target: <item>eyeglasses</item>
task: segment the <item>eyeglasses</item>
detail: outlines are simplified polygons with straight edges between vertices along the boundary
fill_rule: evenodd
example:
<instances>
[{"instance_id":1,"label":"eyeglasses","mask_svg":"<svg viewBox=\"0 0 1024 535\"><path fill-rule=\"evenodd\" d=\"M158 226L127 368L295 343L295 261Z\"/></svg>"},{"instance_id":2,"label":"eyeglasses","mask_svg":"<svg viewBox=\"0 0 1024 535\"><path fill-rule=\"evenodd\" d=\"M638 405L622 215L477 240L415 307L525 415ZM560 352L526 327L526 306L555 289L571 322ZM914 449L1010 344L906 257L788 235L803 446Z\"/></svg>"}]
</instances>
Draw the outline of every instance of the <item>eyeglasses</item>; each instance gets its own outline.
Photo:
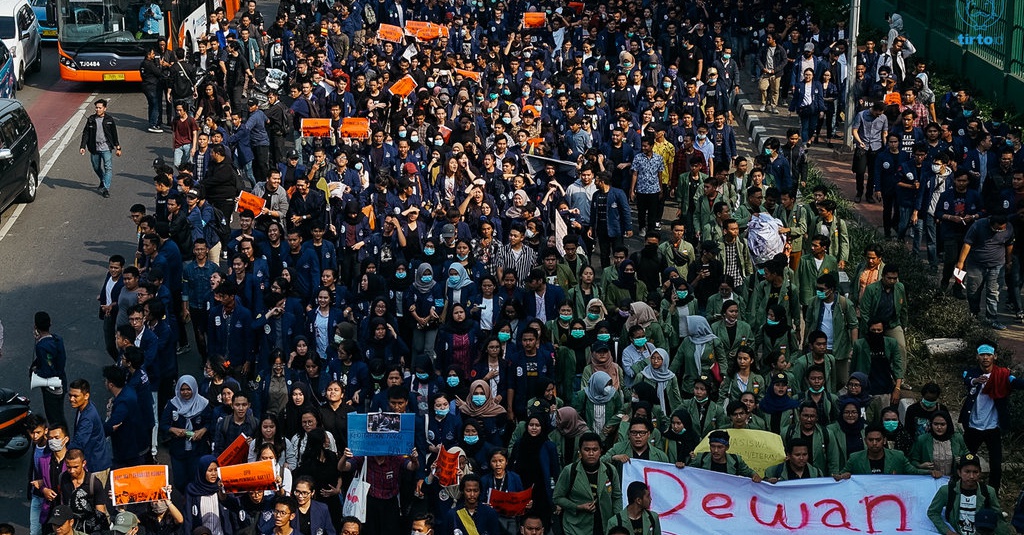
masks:
<instances>
[{"instance_id":1,"label":"eyeglasses","mask_svg":"<svg viewBox=\"0 0 1024 535\"><path fill-rule=\"evenodd\" d=\"M649 431L643 430L630 430L629 433L632 436L645 436L649 434Z\"/></svg>"},{"instance_id":2,"label":"eyeglasses","mask_svg":"<svg viewBox=\"0 0 1024 535\"><path fill-rule=\"evenodd\" d=\"M312 494L312 492L308 491L303 491L297 490L293 492L294 495L299 496L308 496Z\"/></svg>"}]
</instances>

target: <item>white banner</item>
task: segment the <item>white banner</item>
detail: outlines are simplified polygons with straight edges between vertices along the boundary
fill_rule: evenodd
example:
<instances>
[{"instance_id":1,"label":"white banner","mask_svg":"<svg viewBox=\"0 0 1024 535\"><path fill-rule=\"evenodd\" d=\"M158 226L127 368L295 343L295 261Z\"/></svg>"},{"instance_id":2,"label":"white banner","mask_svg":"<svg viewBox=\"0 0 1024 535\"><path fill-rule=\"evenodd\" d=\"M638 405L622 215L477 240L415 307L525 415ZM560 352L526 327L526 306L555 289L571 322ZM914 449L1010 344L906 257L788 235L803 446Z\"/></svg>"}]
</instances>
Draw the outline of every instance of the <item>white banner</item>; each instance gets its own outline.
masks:
<instances>
[{"instance_id":1,"label":"white banner","mask_svg":"<svg viewBox=\"0 0 1024 535\"><path fill-rule=\"evenodd\" d=\"M937 533L927 514L927 509L937 490L948 481L944 478L936 480L928 476L871 475L858 476L839 482L826 478L776 483L753 483L750 479L693 468L678 469L672 464L633 460L623 466L622 500L626 502L626 489L632 481L644 481L652 490L652 510L659 515L663 533L667 535L702 534L745 535L789 533L808 534L846 534L859 532L868 534Z\"/></svg>"}]
</instances>

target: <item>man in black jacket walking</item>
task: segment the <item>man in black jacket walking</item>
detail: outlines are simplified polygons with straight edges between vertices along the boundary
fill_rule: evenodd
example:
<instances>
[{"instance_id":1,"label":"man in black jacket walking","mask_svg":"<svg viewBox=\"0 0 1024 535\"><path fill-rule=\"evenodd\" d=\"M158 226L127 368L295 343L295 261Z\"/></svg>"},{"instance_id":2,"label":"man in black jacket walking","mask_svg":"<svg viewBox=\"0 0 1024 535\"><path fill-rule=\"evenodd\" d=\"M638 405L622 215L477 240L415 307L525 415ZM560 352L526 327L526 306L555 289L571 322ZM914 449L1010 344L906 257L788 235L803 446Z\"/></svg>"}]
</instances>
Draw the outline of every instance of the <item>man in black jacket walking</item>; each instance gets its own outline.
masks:
<instances>
[{"instance_id":1,"label":"man in black jacket walking","mask_svg":"<svg viewBox=\"0 0 1024 535\"><path fill-rule=\"evenodd\" d=\"M205 190L205 199L226 218L226 224L215 227L220 238L219 242L225 245L228 241L230 230L230 219L235 209L235 203L240 191L238 174L227 157L227 152L224 145L219 144L210 146L211 157L209 173L202 183ZM222 260L226 259L227 250L222 250Z\"/></svg>"},{"instance_id":2,"label":"man in black jacket walking","mask_svg":"<svg viewBox=\"0 0 1024 535\"><path fill-rule=\"evenodd\" d=\"M114 152L120 158L121 151L114 119L106 114L107 100L100 99L95 102L95 113L86 122L82 135L80 146L80 154L84 155L87 149L91 156L92 166L100 182L97 188L104 197L108 199L112 175L112 156Z\"/></svg>"}]
</instances>

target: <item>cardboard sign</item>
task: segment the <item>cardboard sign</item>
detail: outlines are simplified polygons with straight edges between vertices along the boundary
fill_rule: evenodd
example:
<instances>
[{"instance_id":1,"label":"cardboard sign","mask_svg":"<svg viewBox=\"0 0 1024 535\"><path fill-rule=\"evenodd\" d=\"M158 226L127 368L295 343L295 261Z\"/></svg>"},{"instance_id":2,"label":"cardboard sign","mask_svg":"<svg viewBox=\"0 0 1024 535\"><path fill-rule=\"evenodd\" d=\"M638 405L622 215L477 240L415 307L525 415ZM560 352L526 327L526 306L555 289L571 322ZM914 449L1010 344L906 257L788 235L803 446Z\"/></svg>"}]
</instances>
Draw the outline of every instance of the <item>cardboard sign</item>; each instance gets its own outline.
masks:
<instances>
[{"instance_id":1,"label":"cardboard sign","mask_svg":"<svg viewBox=\"0 0 1024 535\"><path fill-rule=\"evenodd\" d=\"M455 69L456 73L461 75L465 78L470 79L476 82L480 82L481 78L482 78L482 74L478 72L461 69Z\"/></svg>"},{"instance_id":2,"label":"cardboard sign","mask_svg":"<svg viewBox=\"0 0 1024 535\"><path fill-rule=\"evenodd\" d=\"M266 200L251 193L242 191L237 202L237 211L240 213L250 209L254 215L259 216L266 203Z\"/></svg>"},{"instance_id":3,"label":"cardboard sign","mask_svg":"<svg viewBox=\"0 0 1024 535\"><path fill-rule=\"evenodd\" d=\"M395 96L406 97L415 90L417 84L414 78L410 75L406 75L397 81L389 88L389 92Z\"/></svg>"},{"instance_id":4,"label":"cardboard sign","mask_svg":"<svg viewBox=\"0 0 1024 535\"><path fill-rule=\"evenodd\" d=\"M491 490L489 496L489 505L497 511L501 515L507 517L512 517L519 516L525 513L527 506L532 500L532 486L525 490L517 492L506 492L494 489Z\"/></svg>"},{"instance_id":5,"label":"cardboard sign","mask_svg":"<svg viewBox=\"0 0 1024 535\"><path fill-rule=\"evenodd\" d=\"M350 413L348 417L348 446L355 456L376 456L407 455L413 450L415 439L415 414L379 413L362 414Z\"/></svg>"},{"instance_id":6,"label":"cardboard sign","mask_svg":"<svg viewBox=\"0 0 1024 535\"><path fill-rule=\"evenodd\" d=\"M110 471L110 483L109 487L113 504L119 506L136 503L143 503L169 499L164 488L170 485L169 480L169 468L165 465L141 465Z\"/></svg>"},{"instance_id":7,"label":"cardboard sign","mask_svg":"<svg viewBox=\"0 0 1024 535\"><path fill-rule=\"evenodd\" d=\"M378 39L395 43L401 43L404 36L404 32L403 29L397 26L385 24L380 24L377 34Z\"/></svg>"},{"instance_id":8,"label":"cardboard sign","mask_svg":"<svg viewBox=\"0 0 1024 535\"><path fill-rule=\"evenodd\" d=\"M747 429L729 429L729 453L739 454L750 468L762 475L767 468L785 460L785 449L780 435L766 431ZM707 435L695 448L695 453L710 452Z\"/></svg>"},{"instance_id":9,"label":"cardboard sign","mask_svg":"<svg viewBox=\"0 0 1024 535\"><path fill-rule=\"evenodd\" d=\"M446 126L442 125L439 125L438 128L439 133L441 133L445 142L447 143L452 133L452 130Z\"/></svg>"},{"instance_id":10,"label":"cardboard sign","mask_svg":"<svg viewBox=\"0 0 1024 535\"><path fill-rule=\"evenodd\" d=\"M523 28L544 28L546 25L546 12L528 12L523 14Z\"/></svg>"},{"instance_id":11,"label":"cardboard sign","mask_svg":"<svg viewBox=\"0 0 1024 535\"><path fill-rule=\"evenodd\" d=\"M331 135L331 119L327 118L303 118L300 125L302 137L329 138Z\"/></svg>"},{"instance_id":12,"label":"cardboard sign","mask_svg":"<svg viewBox=\"0 0 1024 535\"><path fill-rule=\"evenodd\" d=\"M585 6L583 2L569 2L567 6L575 11L577 15L582 15L584 11Z\"/></svg>"},{"instance_id":13,"label":"cardboard sign","mask_svg":"<svg viewBox=\"0 0 1024 535\"><path fill-rule=\"evenodd\" d=\"M448 486L458 484L459 482L458 472L459 468L459 454L450 452L442 446L435 463L435 476L441 486Z\"/></svg>"},{"instance_id":14,"label":"cardboard sign","mask_svg":"<svg viewBox=\"0 0 1024 535\"><path fill-rule=\"evenodd\" d=\"M257 462L218 467L218 474L225 492L236 493L276 489L276 479L274 471L273 461L267 460Z\"/></svg>"},{"instance_id":15,"label":"cardboard sign","mask_svg":"<svg viewBox=\"0 0 1024 535\"><path fill-rule=\"evenodd\" d=\"M339 136L343 138L356 139L369 139L370 135L370 122L369 118L355 117L347 117L342 119Z\"/></svg>"},{"instance_id":16,"label":"cardboard sign","mask_svg":"<svg viewBox=\"0 0 1024 535\"><path fill-rule=\"evenodd\" d=\"M439 25L428 22L416 21L407 21L404 28L406 34L412 36L421 41L431 41L437 39L442 36L449 37L449 31L447 26Z\"/></svg>"},{"instance_id":17,"label":"cardboard sign","mask_svg":"<svg viewBox=\"0 0 1024 535\"><path fill-rule=\"evenodd\" d=\"M220 467L240 464L244 462L248 459L249 448L248 443L248 438L243 432L230 444L225 449L217 459L217 463Z\"/></svg>"}]
</instances>

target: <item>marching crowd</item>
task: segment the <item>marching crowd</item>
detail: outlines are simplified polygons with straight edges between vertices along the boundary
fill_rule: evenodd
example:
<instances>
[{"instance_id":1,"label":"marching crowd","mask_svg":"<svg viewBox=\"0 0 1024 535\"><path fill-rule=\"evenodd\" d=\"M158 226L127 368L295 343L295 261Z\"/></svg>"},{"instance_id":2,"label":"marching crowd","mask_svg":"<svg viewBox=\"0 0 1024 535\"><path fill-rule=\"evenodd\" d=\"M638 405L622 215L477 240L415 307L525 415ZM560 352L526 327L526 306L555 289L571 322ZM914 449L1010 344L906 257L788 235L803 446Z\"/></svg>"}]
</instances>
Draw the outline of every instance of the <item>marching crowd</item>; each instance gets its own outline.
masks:
<instances>
[{"instance_id":1,"label":"marching crowd","mask_svg":"<svg viewBox=\"0 0 1024 535\"><path fill-rule=\"evenodd\" d=\"M28 421L35 447L30 479L32 533L206 533L484 535L660 535L659 518L650 512L651 490L639 481L621 489L621 465L638 458L734 474L762 482L869 474L950 475L928 513L940 533L1009 532L997 498L1010 393L1024 382L996 363L994 343L982 345L964 379L966 398L959 413L941 403L937 384L917 385L921 399L900 411L906 368L907 291L877 243L852 251L850 233L826 187L807 187L807 146L834 141L837 124L853 121L858 201L883 203L885 231L926 257L944 283L963 280L972 310L995 327L1004 278L1008 307L1020 313L1020 250L1012 247L1024 195L1024 161L1019 130L1007 128L1002 110L982 118L967 89L937 96L929 89L927 64L893 13L885 42L857 44L854 117L843 117L849 36L842 19L829 29L795 1L560 3L554 2L340 0L283 2L274 20L265 20L252 0L232 19L215 13L194 57L160 42L141 66L151 132L173 131L173 161L155 160L155 204L132 206L139 249L112 256L97 300L110 359L100 381L67 380L64 345L45 312L36 313L36 375L62 383L43 389L45 413ZM786 99L802 125L747 155L737 151L733 98L747 75L758 81L764 113L775 113ZM348 413L415 413L415 448L406 455L362 457L348 449ZM172 498L118 510L108 502L108 470L156 462L157 453L170 464ZM217 457L242 434L249 438L248 461L272 460L278 484L274 490L228 495L218 486ZM121 155L116 125L100 100L81 137L106 197L110 195L113 154ZM787 458L760 475L729 449L731 431L746 428L782 435ZM487 505L489 492L532 490L525 515L504 517ZM442 487L436 469L441 449L459 454L458 482ZM398 43L378 38L380 25L405 26L431 22ZM194 350L202 357L202 374L179 370L177 357ZM328 135L304 136L303 119L330 119ZM342 119L367 118L366 138L352 138ZM112 396L104 412L89 399L100 386ZM366 509L347 515L346 496L354 490ZM407 76L416 84L409 94L389 90ZM979 481L981 445L988 459L988 482ZM705 436L709 452L693 453ZM65 421L65 398L76 415Z\"/></svg>"}]
</instances>

